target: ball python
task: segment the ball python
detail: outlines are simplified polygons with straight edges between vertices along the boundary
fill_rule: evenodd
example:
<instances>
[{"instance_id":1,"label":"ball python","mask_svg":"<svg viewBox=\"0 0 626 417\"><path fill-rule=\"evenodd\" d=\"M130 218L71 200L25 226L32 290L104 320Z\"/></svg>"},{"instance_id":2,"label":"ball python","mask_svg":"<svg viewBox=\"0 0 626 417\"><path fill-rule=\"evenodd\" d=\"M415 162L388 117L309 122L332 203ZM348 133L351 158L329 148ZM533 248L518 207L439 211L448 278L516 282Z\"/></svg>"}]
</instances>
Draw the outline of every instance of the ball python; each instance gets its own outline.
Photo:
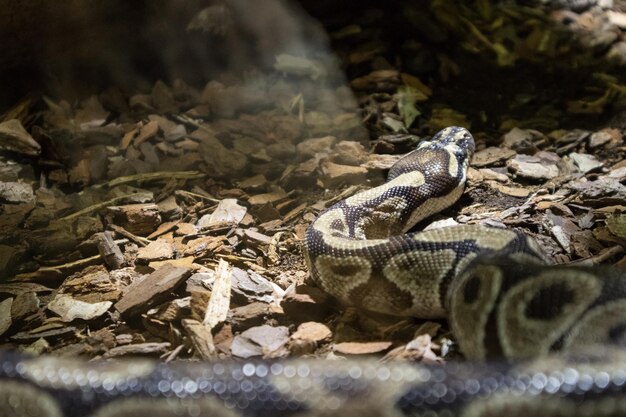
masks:
<instances>
[{"instance_id":1,"label":"ball python","mask_svg":"<svg viewBox=\"0 0 626 417\"><path fill-rule=\"evenodd\" d=\"M467 417L510 416L626 416L626 275L616 269L548 265L537 242L522 232L470 224L411 233L413 226L432 214L453 204L463 192L468 164L474 149L474 141L467 129L447 127L392 166L386 183L348 198L322 212L305 233L304 252L312 279L342 303L378 313L426 318L447 317L461 349L469 361L434 365L418 363L382 362L372 359L351 360L294 359L273 361L236 361L159 363L145 359L88 362L52 356L30 357L11 352L0 352L0 416L64 416L127 417L139 415L232 417L237 416L460 416Z\"/></svg>"},{"instance_id":2,"label":"ball python","mask_svg":"<svg viewBox=\"0 0 626 417\"><path fill-rule=\"evenodd\" d=\"M464 191L469 163L475 148L475 142L469 131L460 127L447 127L392 165L385 184L362 192L339 202L321 213L308 229L305 238L305 256L312 278L327 292L342 302L365 310L392 315L431 318L447 317L463 353L468 359L481 360L489 357L526 358L571 346L579 347L590 327L601 325L603 332L594 332L594 344L620 344L626 325L625 283L618 278L606 282L600 273L581 269L566 269L548 266L540 247L530 236L518 231L479 225L465 225L439 228L420 232L406 233L420 221L455 203ZM606 318L617 315L615 322ZM603 317L606 321L599 323L598 317Z\"/></svg>"}]
</instances>

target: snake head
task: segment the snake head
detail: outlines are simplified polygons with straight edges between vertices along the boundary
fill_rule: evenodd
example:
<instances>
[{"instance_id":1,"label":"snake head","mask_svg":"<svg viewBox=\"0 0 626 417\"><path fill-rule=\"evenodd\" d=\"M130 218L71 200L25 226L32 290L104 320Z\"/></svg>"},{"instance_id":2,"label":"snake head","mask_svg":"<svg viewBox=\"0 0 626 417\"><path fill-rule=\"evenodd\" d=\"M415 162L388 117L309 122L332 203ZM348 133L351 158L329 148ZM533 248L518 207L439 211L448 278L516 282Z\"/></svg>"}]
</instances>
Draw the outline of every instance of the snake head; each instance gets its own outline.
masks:
<instances>
[{"instance_id":1,"label":"snake head","mask_svg":"<svg viewBox=\"0 0 626 417\"><path fill-rule=\"evenodd\" d=\"M430 140L421 142L416 149L399 160L391 167L388 176L388 181L406 173L416 171L428 176L451 179L444 181L448 184L463 186L465 179L465 174L475 147L474 138L466 128L452 126L443 129L435 134ZM450 187L446 186L442 193L450 192Z\"/></svg>"},{"instance_id":2,"label":"snake head","mask_svg":"<svg viewBox=\"0 0 626 417\"><path fill-rule=\"evenodd\" d=\"M466 159L469 161L475 149L475 142L473 137L469 131L463 127L451 126L441 130L434 135L430 141L422 143L418 149L425 147L436 149L436 148L445 149L455 155L460 162Z\"/></svg>"}]
</instances>

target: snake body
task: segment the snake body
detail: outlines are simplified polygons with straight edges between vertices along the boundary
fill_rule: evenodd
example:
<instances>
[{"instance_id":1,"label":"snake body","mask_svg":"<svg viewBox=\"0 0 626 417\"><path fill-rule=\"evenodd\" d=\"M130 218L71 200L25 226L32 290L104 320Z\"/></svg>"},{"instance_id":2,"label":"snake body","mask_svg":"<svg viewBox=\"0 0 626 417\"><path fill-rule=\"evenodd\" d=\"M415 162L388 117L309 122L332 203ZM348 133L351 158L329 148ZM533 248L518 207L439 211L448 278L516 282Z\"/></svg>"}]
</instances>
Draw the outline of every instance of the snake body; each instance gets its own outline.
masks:
<instances>
[{"instance_id":1,"label":"snake body","mask_svg":"<svg viewBox=\"0 0 626 417\"><path fill-rule=\"evenodd\" d=\"M161 364L147 360L89 363L70 359L49 357L32 358L0 351L0 416L73 416L116 417L142 415L167 416L430 416L621 416L626 414L626 275L615 269L548 265L537 242L522 232L478 225L464 225L410 233L412 227L428 216L453 204L463 192L468 164L474 149L474 141L467 129L452 127L443 130L392 166L386 183L348 198L322 212L307 230L304 245L305 258L314 281L341 302L366 310L398 316L446 317L466 358L478 360L505 357L514 361L450 363L440 367L413 363L381 363L374 360L305 360Z\"/></svg>"},{"instance_id":2,"label":"snake body","mask_svg":"<svg viewBox=\"0 0 626 417\"><path fill-rule=\"evenodd\" d=\"M313 278L326 291L344 303L380 313L427 318L447 317L465 356L472 359L502 356L510 358L529 357L568 347L580 347L584 338L584 344L620 344L619 339L608 334L621 334L626 321L623 278L603 280L596 272L580 269L567 270L548 266L537 243L529 235L516 231L478 225L447 227L422 232L406 233L419 221L456 202L464 190L467 169L474 149L474 139L465 128L449 127L439 132L429 141L422 142L417 149L398 161L391 169L386 183L340 202L321 213L308 229L305 240L305 255ZM598 325L604 332L593 332L594 337L582 337ZM617 314L617 320L610 325L606 318Z\"/></svg>"}]
</instances>

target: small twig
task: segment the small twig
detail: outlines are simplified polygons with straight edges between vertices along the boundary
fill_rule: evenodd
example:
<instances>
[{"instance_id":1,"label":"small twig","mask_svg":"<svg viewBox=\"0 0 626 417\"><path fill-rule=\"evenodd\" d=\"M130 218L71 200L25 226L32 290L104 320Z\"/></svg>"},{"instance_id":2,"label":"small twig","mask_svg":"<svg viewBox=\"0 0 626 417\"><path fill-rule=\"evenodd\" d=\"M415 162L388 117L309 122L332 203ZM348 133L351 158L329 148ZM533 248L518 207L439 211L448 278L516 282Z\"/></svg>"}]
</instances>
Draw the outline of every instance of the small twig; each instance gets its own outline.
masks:
<instances>
[{"instance_id":1,"label":"small twig","mask_svg":"<svg viewBox=\"0 0 626 417\"><path fill-rule=\"evenodd\" d=\"M235 255L227 254L219 254L219 253L214 256L227 260L236 261L254 261L255 259L256 258L244 257Z\"/></svg>"},{"instance_id":2,"label":"small twig","mask_svg":"<svg viewBox=\"0 0 626 417\"><path fill-rule=\"evenodd\" d=\"M145 173L126 176L116 178L108 182L92 186L92 188L112 188L116 186L135 182L140 183L144 182L164 180L168 181L173 180L184 180L204 178L205 174L198 171L176 171L172 172L159 172Z\"/></svg>"},{"instance_id":3,"label":"small twig","mask_svg":"<svg viewBox=\"0 0 626 417\"><path fill-rule=\"evenodd\" d=\"M67 263L53 266L41 267L34 272L19 274L7 281L16 282L47 280L55 280L68 275L71 272L83 269L88 266L101 263L103 262L102 258L99 254L94 256Z\"/></svg>"},{"instance_id":4,"label":"small twig","mask_svg":"<svg viewBox=\"0 0 626 417\"><path fill-rule=\"evenodd\" d=\"M177 189L176 194L193 197L196 198L208 200L212 202L219 203L221 200L215 198L192 192L183 190L178 190Z\"/></svg>"},{"instance_id":5,"label":"small twig","mask_svg":"<svg viewBox=\"0 0 626 417\"><path fill-rule=\"evenodd\" d=\"M624 248L620 245L617 245L610 247L603 250L598 254L594 256L583 259L578 260L567 263L566 265L587 266L597 265L612 257L620 254L624 252Z\"/></svg>"},{"instance_id":6,"label":"small twig","mask_svg":"<svg viewBox=\"0 0 626 417\"><path fill-rule=\"evenodd\" d=\"M133 234L125 229L119 226L113 224L109 224L109 228L119 234L125 237L143 247L147 246L151 241L143 237L137 236Z\"/></svg>"},{"instance_id":7,"label":"small twig","mask_svg":"<svg viewBox=\"0 0 626 417\"><path fill-rule=\"evenodd\" d=\"M184 347L184 344L180 343L182 344L179 345L171 352L165 357L164 362L167 363L173 361L178 355Z\"/></svg>"},{"instance_id":8,"label":"small twig","mask_svg":"<svg viewBox=\"0 0 626 417\"><path fill-rule=\"evenodd\" d=\"M132 198L136 194L129 194L127 195L121 196L99 203L90 206L59 219L60 221L64 221L71 220L78 217L89 214L93 212L112 205L120 201L122 201L128 198Z\"/></svg>"}]
</instances>

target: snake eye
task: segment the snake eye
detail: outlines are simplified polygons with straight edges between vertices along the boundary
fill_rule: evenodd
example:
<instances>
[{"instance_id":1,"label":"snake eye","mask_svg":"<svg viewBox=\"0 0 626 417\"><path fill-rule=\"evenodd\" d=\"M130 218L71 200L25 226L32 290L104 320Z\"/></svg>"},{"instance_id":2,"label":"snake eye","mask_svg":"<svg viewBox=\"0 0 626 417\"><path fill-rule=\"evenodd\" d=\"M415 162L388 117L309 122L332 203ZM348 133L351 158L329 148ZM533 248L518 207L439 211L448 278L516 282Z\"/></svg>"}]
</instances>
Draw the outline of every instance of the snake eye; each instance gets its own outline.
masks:
<instances>
[{"instance_id":1,"label":"snake eye","mask_svg":"<svg viewBox=\"0 0 626 417\"><path fill-rule=\"evenodd\" d=\"M475 145L474 139L473 137L467 130L463 129L465 131L459 139L457 139L457 145L462 149L465 151L473 152Z\"/></svg>"}]
</instances>

